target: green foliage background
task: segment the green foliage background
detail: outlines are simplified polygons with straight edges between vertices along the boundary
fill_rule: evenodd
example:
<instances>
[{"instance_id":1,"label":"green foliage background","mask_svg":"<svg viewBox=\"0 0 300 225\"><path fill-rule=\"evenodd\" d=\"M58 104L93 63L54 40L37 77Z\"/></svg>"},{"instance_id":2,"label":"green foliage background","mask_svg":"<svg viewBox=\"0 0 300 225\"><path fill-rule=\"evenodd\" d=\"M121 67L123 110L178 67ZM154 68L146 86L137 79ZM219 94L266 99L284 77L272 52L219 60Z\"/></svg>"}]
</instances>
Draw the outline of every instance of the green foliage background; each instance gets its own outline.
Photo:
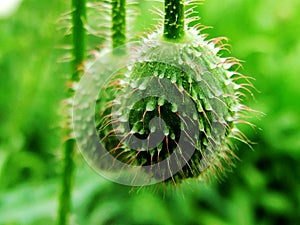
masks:
<instances>
[{"instance_id":1,"label":"green foliage background","mask_svg":"<svg viewBox=\"0 0 300 225\"><path fill-rule=\"evenodd\" d=\"M250 139L257 143L252 151L246 146L237 143L239 150L237 154L241 160L236 162L236 168L221 182L214 181L208 185L194 181L185 182L178 189L170 188L163 190L149 188L138 190L112 183L96 175L85 163L79 154L76 159L77 164L74 190L72 224L111 225L166 225L171 224L202 225L300 224L300 65L300 2L296 0L279 1L239 0L229 0L225 1L209 0L199 7L201 23L215 27L206 31L210 37L225 36L229 38L232 55L246 62L240 72L255 78L254 84L260 92L255 94L256 100L249 99L249 104L252 108L264 112L265 116L256 116L250 121L262 129L254 130L245 126L244 131ZM61 23L56 23L61 14L69 10L71 6L65 1L50 1L24 0L18 11L11 17L0 20L0 92L0 224L15 225L54 224L57 208L57 195L59 191L61 160L61 118L57 112L65 91L65 82L70 70L69 65L56 62L68 51L61 48L68 41L57 30ZM152 16L148 10L151 2L139 1L138 7L141 12L133 26L135 32L140 32L150 25ZM91 37L88 40L93 44L102 41Z\"/></svg>"}]
</instances>

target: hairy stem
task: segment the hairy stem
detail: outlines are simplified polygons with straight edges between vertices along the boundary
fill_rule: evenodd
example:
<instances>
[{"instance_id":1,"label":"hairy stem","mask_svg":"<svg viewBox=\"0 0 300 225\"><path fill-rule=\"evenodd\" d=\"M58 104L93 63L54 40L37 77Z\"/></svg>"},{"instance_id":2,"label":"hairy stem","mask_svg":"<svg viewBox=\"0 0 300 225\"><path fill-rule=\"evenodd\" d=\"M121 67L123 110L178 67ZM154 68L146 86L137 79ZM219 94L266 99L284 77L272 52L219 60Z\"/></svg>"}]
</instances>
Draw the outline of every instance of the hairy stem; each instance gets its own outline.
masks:
<instances>
[{"instance_id":1,"label":"hairy stem","mask_svg":"<svg viewBox=\"0 0 300 225\"><path fill-rule=\"evenodd\" d=\"M164 37L168 39L178 40L184 36L184 0L165 0L165 8L164 29Z\"/></svg>"},{"instance_id":2,"label":"hairy stem","mask_svg":"<svg viewBox=\"0 0 300 225\"><path fill-rule=\"evenodd\" d=\"M111 26L112 34L112 48L115 49L119 47L124 45L126 41L126 0L112 0L112 15L111 13L112 19L112 28Z\"/></svg>"},{"instance_id":3,"label":"hairy stem","mask_svg":"<svg viewBox=\"0 0 300 225\"><path fill-rule=\"evenodd\" d=\"M75 140L73 139L68 139L64 144L64 159L63 174L61 186L61 190L59 202L58 215L58 225L65 225L69 224L69 215L71 211L71 200L72 184L72 180L74 169L74 161L73 161L75 145Z\"/></svg>"},{"instance_id":4,"label":"hairy stem","mask_svg":"<svg viewBox=\"0 0 300 225\"><path fill-rule=\"evenodd\" d=\"M67 127L66 134L69 138L64 144L63 161L62 181L61 186L61 191L59 199L58 216L58 225L65 225L69 224L69 216L71 212L71 203L72 183L75 166L74 163L75 143L74 139L70 137L71 129ZM85 56L85 30L84 25L86 18L86 11L85 0L72 0L72 6L73 10L72 15L72 28L73 50L72 54L73 56L71 81L78 81L83 71L83 63ZM68 97L72 96L73 92L70 88L67 93Z\"/></svg>"},{"instance_id":5,"label":"hairy stem","mask_svg":"<svg viewBox=\"0 0 300 225\"><path fill-rule=\"evenodd\" d=\"M74 61L73 59L72 77L72 81L78 81L80 77L80 75L82 71L82 67L81 67L85 57L85 47L86 43L85 38L85 29L84 24L86 21L86 1L84 0L72 0L73 14L72 12L73 35L73 55Z\"/></svg>"}]
</instances>

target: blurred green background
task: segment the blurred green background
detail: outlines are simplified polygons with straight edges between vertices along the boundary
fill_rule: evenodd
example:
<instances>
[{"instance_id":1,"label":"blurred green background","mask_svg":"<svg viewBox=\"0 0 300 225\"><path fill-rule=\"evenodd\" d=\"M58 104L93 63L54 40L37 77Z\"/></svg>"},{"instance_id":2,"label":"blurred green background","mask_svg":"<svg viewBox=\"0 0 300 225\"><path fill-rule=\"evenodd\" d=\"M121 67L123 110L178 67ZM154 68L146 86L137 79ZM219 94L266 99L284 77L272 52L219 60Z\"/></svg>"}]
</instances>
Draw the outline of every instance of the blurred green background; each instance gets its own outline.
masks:
<instances>
[{"instance_id":1,"label":"blurred green background","mask_svg":"<svg viewBox=\"0 0 300 225\"><path fill-rule=\"evenodd\" d=\"M215 28L206 30L210 37L227 36L229 40L232 55L244 61L243 68L239 71L255 78L254 84L260 92L255 94L255 100L249 98L249 106L266 114L265 116L256 115L250 120L261 129L254 130L248 127L243 128L248 137L256 143L251 151L247 146L237 143L239 150L237 154L241 160L236 162L236 166L222 182L213 181L209 184L189 180L176 189L168 187L164 190L149 188L138 190L112 183L100 177L87 166L79 154L76 158L76 173L73 197L73 212L71 216L72 224L85 225L173 225L245 225L260 224L264 225L283 224L295 225L300 224L300 51L300 0L277 1L267 0L229 0L225 1L209 0L199 7L202 23ZM55 224L60 177L62 148L61 143L62 135L60 125L62 120L57 111L64 94L66 80L69 75L69 64L57 62L69 51L61 48L70 42L58 28L64 23L59 21L60 15L70 10L70 4L65 1L50 1L24 0L16 12L5 18L0 18L0 91L0 224L13 225ZM148 29L153 17L148 10L152 3L147 1L138 1L139 15L131 25L134 31L138 33ZM89 36L90 49L104 40Z\"/></svg>"}]
</instances>

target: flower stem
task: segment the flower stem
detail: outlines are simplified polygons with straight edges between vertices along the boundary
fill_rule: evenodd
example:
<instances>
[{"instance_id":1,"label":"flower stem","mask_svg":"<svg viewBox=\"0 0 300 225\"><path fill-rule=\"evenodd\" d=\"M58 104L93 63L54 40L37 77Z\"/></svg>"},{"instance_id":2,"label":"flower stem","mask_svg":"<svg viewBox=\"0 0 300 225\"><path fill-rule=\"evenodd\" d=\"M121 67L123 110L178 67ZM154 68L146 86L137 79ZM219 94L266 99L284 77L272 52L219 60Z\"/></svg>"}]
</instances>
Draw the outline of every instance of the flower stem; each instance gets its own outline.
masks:
<instances>
[{"instance_id":1,"label":"flower stem","mask_svg":"<svg viewBox=\"0 0 300 225\"><path fill-rule=\"evenodd\" d=\"M58 225L65 225L69 224L69 215L71 211L71 201L72 183L72 179L74 171L74 163L73 156L74 158L75 140L73 139L68 139L64 144L64 162L62 180L61 187L61 191L59 200L58 217Z\"/></svg>"},{"instance_id":2,"label":"flower stem","mask_svg":"<svg viewBox=\"0 0 300 225\"><path fill-rule=\"evenodd\" d=\"M112 0L112 15L111 13L112 20L112 24L111 28L112 32L112 48L115 49L119 47L124 45L126 41L126 0Z\"/></svg>"},{"instance_id":3,"label":"flower stem","mask_svg":"<svg viewBox=\"0 0 300 225\"><path fill-rule=\"evenodd\" d=\"M74 163L75 145L75 141L70 135L71 131L69 126L66 131L68 139L63 146L64 150L63 155L63 166L61 188L61 192L59 197L58 218L57 225L65 225L69 224L69 217L71 210L72 183L75 166ZM85 0L72 0L72 39L73 49L72 54L73 56L71 81L75 82L79 80L81 75L83 71L83 62L85 58L85 30L84 25L86 18L86 11ZM73 94L73 90L69 88L67 95L70 98Z\"/></svg>"},{"instance_id":4,"label":"flower stem","mask_svg":"<svg viewBox=\"0 0 300 225\"><path fill-rule=\"evenodd\" d=\"M184 35L184 1L182 0L165 0L165 8L164 29L164 37L167 39L176 40L181 39Z\"/></svg>"},{"instance_id":5,"label":"flower stem","mask_svg":"<svg viewBox=\"0 0 300 225\"><path fill-rule=\"evenodd\" d=\"M86 21L86 0L72 0L73 14L72 12L73 36L73 55L74 61L73 59L72 77L72 81L78 81L82 72L82 66L85 56L85 47L86 43L85 38L85 29L84 24Z\"/></svg>"}]
</instances>

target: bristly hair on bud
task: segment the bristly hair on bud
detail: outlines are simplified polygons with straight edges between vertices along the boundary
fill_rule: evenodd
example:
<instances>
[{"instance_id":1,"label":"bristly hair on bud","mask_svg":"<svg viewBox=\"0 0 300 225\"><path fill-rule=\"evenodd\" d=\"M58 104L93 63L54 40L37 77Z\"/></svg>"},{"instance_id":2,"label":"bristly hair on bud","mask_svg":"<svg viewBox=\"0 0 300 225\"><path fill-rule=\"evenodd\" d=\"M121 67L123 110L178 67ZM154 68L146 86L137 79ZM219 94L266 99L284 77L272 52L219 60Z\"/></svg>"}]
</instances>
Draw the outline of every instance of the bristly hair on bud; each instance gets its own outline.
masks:
<instances>
[{"instance_id":1,"label":"bristly hair on bud","mask_svg":"<svg viewBox=\"0 0 300 225\"><path fill-rule=\"evenodd\" d=\"M203 1L164 0L164 11L156 10L162 18L160 26L142 38L140 45L136 46L128 56L133 58L122 70L117 71L104 86L100 93L96 108L96 118L98 135L102 146L107 150L107 154L114 157L114 162L140 169L149 176L149 180L175 185L189 178L199 179L208 178L212 176L221 177L233 166L233 160L236 156L233 140L238 140L250 146L250 142L244 134L238 128L238 124L246 124L252 126L247 120L247 116L252 110L243 104L244 96L252 95L252 85L249 78L237 72L241 65L240 61L232 57L222 57L220 53L227 45L224 37L210 39L202 32L206 27L201 24L194 24L199 18L194 8ZM117 35L115 48L125 42L122 35ZM114 163L107 165L98 165L100 170L113 168ZM122 26L115 24L115 34L123 30ZM92 156L94 162L100 158L96 150ZM86 72L91 74L95 72L95 67ZM149 181L141 185L154 184ZM134 179L130 185L136 185Z\"/></svg>"}]
</instances>

